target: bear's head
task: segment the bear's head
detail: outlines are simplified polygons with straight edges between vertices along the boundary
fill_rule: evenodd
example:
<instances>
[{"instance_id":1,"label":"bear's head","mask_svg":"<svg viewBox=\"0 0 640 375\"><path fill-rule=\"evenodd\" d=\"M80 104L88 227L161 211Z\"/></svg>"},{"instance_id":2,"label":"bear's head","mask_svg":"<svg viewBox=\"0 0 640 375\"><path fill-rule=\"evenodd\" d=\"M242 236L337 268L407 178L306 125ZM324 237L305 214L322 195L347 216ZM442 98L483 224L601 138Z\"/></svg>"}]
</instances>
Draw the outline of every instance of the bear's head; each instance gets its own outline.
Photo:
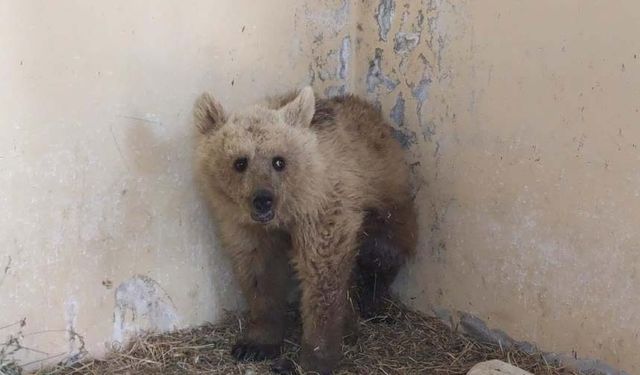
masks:
<instances>
[{"instance_id":1,"label":"bear's head","mask_svg":"<svg viewBox=\"0 0 640 375\"><path fill-rule=\"evenodd\" d=\"M322 167L321 158L317 158L317 136L310 128L315 109L315 98L311 88L305 87L292 101L277 109L255 106L241 113L227 114L219 103L208 94L203 94L196 102L194 109L194 122L200 134L196 155L200 178L218 215L224 215L226 220L234 220L245 224L256 223L276 227L288 225L292 221L301 202L312 202L313 186Z\"/></svg>"}]
</instances>

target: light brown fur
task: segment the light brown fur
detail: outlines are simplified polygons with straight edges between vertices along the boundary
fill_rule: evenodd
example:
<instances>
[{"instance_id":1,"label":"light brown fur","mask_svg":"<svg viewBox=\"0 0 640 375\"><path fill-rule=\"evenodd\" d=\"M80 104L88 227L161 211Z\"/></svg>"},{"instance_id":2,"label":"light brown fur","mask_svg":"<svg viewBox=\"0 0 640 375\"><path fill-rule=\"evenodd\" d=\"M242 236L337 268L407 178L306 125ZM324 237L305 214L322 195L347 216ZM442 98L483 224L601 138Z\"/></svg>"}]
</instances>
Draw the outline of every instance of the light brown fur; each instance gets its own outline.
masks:
<instances>
[{"instance_id":1,"label":"light brown fur","mask_svg":"<svg viewBox=\"0 0 640 375\"><path fill-rule=\"evenodd\" d=\"M400 266L415 249L416 225L409 187L408 171L400 144L392 137L391 128L372 105L354 96L316 100L310 87L297 92L269 99L264 107L257 106L244 113L227 116L221 106L206 93L196 102L194 110L195 123L201 134L197 150L197 164L200 181L213 210L223 247L230 256L249 306L250 326L232 352L239 359L275 357L283 338L288 266L292 265L300 282L303 329L301 363L304 369L328 374L339 364L343 334L352 325L347 295L356 278L370 293L363 293L376 304L381 297L367 283L377 271L384 279L384 293ZM259 188L272 192L274 217L268 222L257 222L252 215L252 198ZM287 167L281 171L273 170L273 158L277 156L284 158ZM235 160L242 157L248 160L247 170L240 172L234 169ZM360 306L373 306L366 301Z\"/></svg>"}]
</instances>

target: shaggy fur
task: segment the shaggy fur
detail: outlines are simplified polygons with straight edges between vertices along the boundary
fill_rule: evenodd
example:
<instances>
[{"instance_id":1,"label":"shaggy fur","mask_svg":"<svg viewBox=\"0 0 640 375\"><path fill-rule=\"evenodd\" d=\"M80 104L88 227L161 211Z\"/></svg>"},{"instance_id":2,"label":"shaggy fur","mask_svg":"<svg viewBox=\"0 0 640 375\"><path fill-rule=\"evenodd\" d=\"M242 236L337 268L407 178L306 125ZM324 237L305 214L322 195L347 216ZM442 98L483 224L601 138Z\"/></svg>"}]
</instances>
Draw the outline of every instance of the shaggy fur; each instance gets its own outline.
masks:
<instances>
[{"instance_id":1,"label":"shaggy fur","mask_svg":"<svg viewBox=\"0 0 640 375\"><path fill-rule=\"evenodd\" d=\"M283 338L289 266L294 269L301 288L301 313L303 321L301 364L306 370L328 375L340 362L342 337L353 332L354 318L348 296L352 285L358 287L360 313L365 316L374 315L401 265L414 253L416 234L416 219L409 189L408 171L400 144L392 137L391 128L372 105L352 95L316 101L312 89L306 88L301 91L269 99L264 106L256 106L243 113L227 115L219 103L206 93L201 96L194 106L195 124L201 134L197 148L197 166L201 184L212 208L223 247L230 256L236 274L249 305L250 326L231 351L240 360L273 358L278 355ZM263 193L272 197L268 214L256 201ZM285 161L284 168L278 171L274 157ZM238 160L245 160L245 164L238 166Z\"/></svg>"}]
</instances>

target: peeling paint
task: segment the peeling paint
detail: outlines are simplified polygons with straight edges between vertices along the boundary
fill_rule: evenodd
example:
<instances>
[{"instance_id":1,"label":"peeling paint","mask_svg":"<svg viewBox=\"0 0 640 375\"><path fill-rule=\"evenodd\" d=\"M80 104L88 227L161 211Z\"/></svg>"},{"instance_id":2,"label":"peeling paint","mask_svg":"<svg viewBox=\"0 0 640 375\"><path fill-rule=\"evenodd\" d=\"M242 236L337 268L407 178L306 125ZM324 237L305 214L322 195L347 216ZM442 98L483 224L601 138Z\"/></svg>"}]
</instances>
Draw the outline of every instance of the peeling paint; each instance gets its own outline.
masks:
<instances>
[{"instance_id":1,"label":"peeling paint","mask_svg":"<svg viewBox=\"0 0 640 375\"><path fill-rule=\"evenodd\" d=\"M422 124L421 124L423 139L430 142L433 140L433 137L436 133L436 126L434 122L432 121L427 121L426 123ZM439 142L435 142L436 144L436 149L434 153L434 157L438 154L439 148ZM419 120L422 121L422 119Z\"/></svg>"},{"instance_id":2,"label":"peeling paint","mask_svg":"<svg viewBox=\"0 0 640 375\"><path fill-rule=\"evenodd\" d=\"M329 98L343 95L346 93L346 89L345 85L341 85L337 86L328 86L325 90L324 92L325 96Z\"/></svg>"},{"instance_id":3,"label":"peeling paint","mask_svg":"<svg viewBox=\"0 0 640 375\"><path fill-rule=\"evenodd\" d=\"M415 33L397 32L394 41L394 51L399 54L407 54L413 50L417 47L420 41L420 33Z\"/></svg>"},{"instance_id":4,"label":"peeling paint","mask_svg":"<svg viewBox=\"0 0 640 375\"><path fill-rule=\"evenodd\" d=\"M161 331L167 331L177 328L179 320L173 303L170 297L157 282L147 276L137 275L120 284L115 292L115 304L114 315L113 338L115 342L123 343L134 334L142 330Z\"/></svg>"},{"instance_id":5,"label":"peeling paint","mask_svg":"<svg viewBox=\"0 0 640 375\"><path fill-rule=\"evenodd\" d=\"M424 14L422 10L418 10L416 23L415 27L415 31L420 33L423 29L424 21L425 19Z\"/></svg>"},{"instance_id":6,"label":"peeling paint","mask_svg":"<svg viewBox=\"0 0 640 375\"><path fill-rule=\"evenodd\" d=\"M429 93L429 89L432 82L430 78L425 77L420 80L417 84L412 87L412 95L416 100L416 113L419 121L419 125L424 128L425 124L423 122L423 114L422 110L423 104L427 101Z\"/></svg>"},{"instance_id":7,"label":"peeling paint","mask_svg":"<svg viewBox=\"0 0 640 375\"><path fill-rule=\"evenodd\" d=\"M410 11L407 9L405 9L402 14L400 24L400 30L404 30L406 26L410 16Z\"/></svg>"},{"instance_id":8,"label":"peeling paint","mask_svg":"<svg viewBox=\"0 0 640 375\"><path fill-rule=\"evenodd\" d=\"M323 82L328 81L334 81L341 80L341 75L347 75L348 65L349 60L342 61L344 55L346 59L351 51L343 51L343 45L340 50L330 49L324 55L318 55L314 58L315 72L319 80ZM347 42L346 48L350 47L349 42Z\"/></svg>"},{"instance_id":9,"label":"peeling paint","mask_svg":"<svg viewBox=\"0 0 640 375\"><path fill-rule=\"evenodd\" d=\"M404 149L408 149L417 142L417 138L415 132L406 130L401 130L393 128L392 133L393 137L399 141L401 145Z\"/></svg>"},{"instance_id":10,"label":"peeling paint","mask_svg":"<svg viewBox=\"0 0 640 375\"><path fill-rule=\"evenodd\" d=\"M422 78L419 83L412 88L412 94L416 100L420 103L424 103L428 98L428 90L432 82L430 78Z\"/></svg>"},{"instance_id":11,"label":"peeling paint","mask_svg":"<svg viewBox=\"0 0 640 375\"><path fill-rule=\"evenodd\" d=\"M318 91L330 96L340 95L346 91L347 83L350 73L350 65L353 59L353 51L352 40L347 25L351 12L351 2L344 0L324 1L320 7L314 3L308 2L303 5L304 11L304 17L300 32L308 36L311 40L309 57L311 61L305 81Z\"/></svg>"},{"instance_id":12,"label":"peeling paint","mask_svg":"<svg viewBox=\"0 0 640 375\"><path fill-rule=\"evenodd\" d=\"M312 63L309 63L309 65L307 77L307 85L311 85L312 86L315 82L316 76Z\"/></svg>"},{"instance_id":13,"label":"peeling paint","mask_svg":"<svg viewBox=\"0 0 640 375\"><path fill-rule=\"evenodd\" d=\"M339 53L340 60L339 77L343 80L347 78L349 66L349 62L351 57L351 40L350 36L345 36L342 41L342 46L340 50L340 55Z\"/></svg>"},{"instance_id":14,"label":"peeling paint","mask_svg":"<svg viewBox=\"0 0 640 375\"><path fill-rule=\"evenodd\" d=\"M366 78L367 90L369 93L373 93L379 86L385 87L388 91L392 91L397 87L400 82L397 78L393 79L384 73L382 69L382 58L383 50L380 48L376 48L374 58L370 61L368 73Z\"/></svg>"},{"instance_id":15,"label":"peeling paint","mask_svg":"<svg viewBox=\"0 0 640 375\"><path fill-rule=\"evenodd\" d=\"M402 92L400 92L397 97L394 105L390 112L390 116L397 126L404 126L405 110L405 100L403 96Z\"/></svg>"},{"instance_id":16,"label":"peeling paint","mask_svg":"<svg viewBox=\"0 0 640 375\"><path fill-rule=\"evenodd\" d=\"M378 31L379 37L381 41L386 41L389 32L391 27L394 14L395 6L395 0L381 0L379 4L375 18L378 25Z\"/></svg>"}]
</instances>

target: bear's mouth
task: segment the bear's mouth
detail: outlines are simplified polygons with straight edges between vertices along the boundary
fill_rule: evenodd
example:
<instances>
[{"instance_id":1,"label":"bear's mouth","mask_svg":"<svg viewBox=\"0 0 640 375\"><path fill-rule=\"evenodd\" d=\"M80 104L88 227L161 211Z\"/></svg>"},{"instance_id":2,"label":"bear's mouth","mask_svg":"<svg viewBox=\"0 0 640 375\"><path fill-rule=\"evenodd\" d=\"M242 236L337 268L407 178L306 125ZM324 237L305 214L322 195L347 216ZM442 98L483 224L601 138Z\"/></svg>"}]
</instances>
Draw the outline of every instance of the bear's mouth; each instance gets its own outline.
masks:
<instances>
[{"instance_id":1,"label":"bear's mouth","mask_svg":"<svg viewBox=\"0 0 640 375\"><path fill-rule=\"evenodd\" d=\"M270 221L274 218L275 214L273 210L269 210L271 211L263 212L258 212L252 211L251 214L251 218L255 221L261 223L266 223Z\"/></svg>"}]
</instances>

